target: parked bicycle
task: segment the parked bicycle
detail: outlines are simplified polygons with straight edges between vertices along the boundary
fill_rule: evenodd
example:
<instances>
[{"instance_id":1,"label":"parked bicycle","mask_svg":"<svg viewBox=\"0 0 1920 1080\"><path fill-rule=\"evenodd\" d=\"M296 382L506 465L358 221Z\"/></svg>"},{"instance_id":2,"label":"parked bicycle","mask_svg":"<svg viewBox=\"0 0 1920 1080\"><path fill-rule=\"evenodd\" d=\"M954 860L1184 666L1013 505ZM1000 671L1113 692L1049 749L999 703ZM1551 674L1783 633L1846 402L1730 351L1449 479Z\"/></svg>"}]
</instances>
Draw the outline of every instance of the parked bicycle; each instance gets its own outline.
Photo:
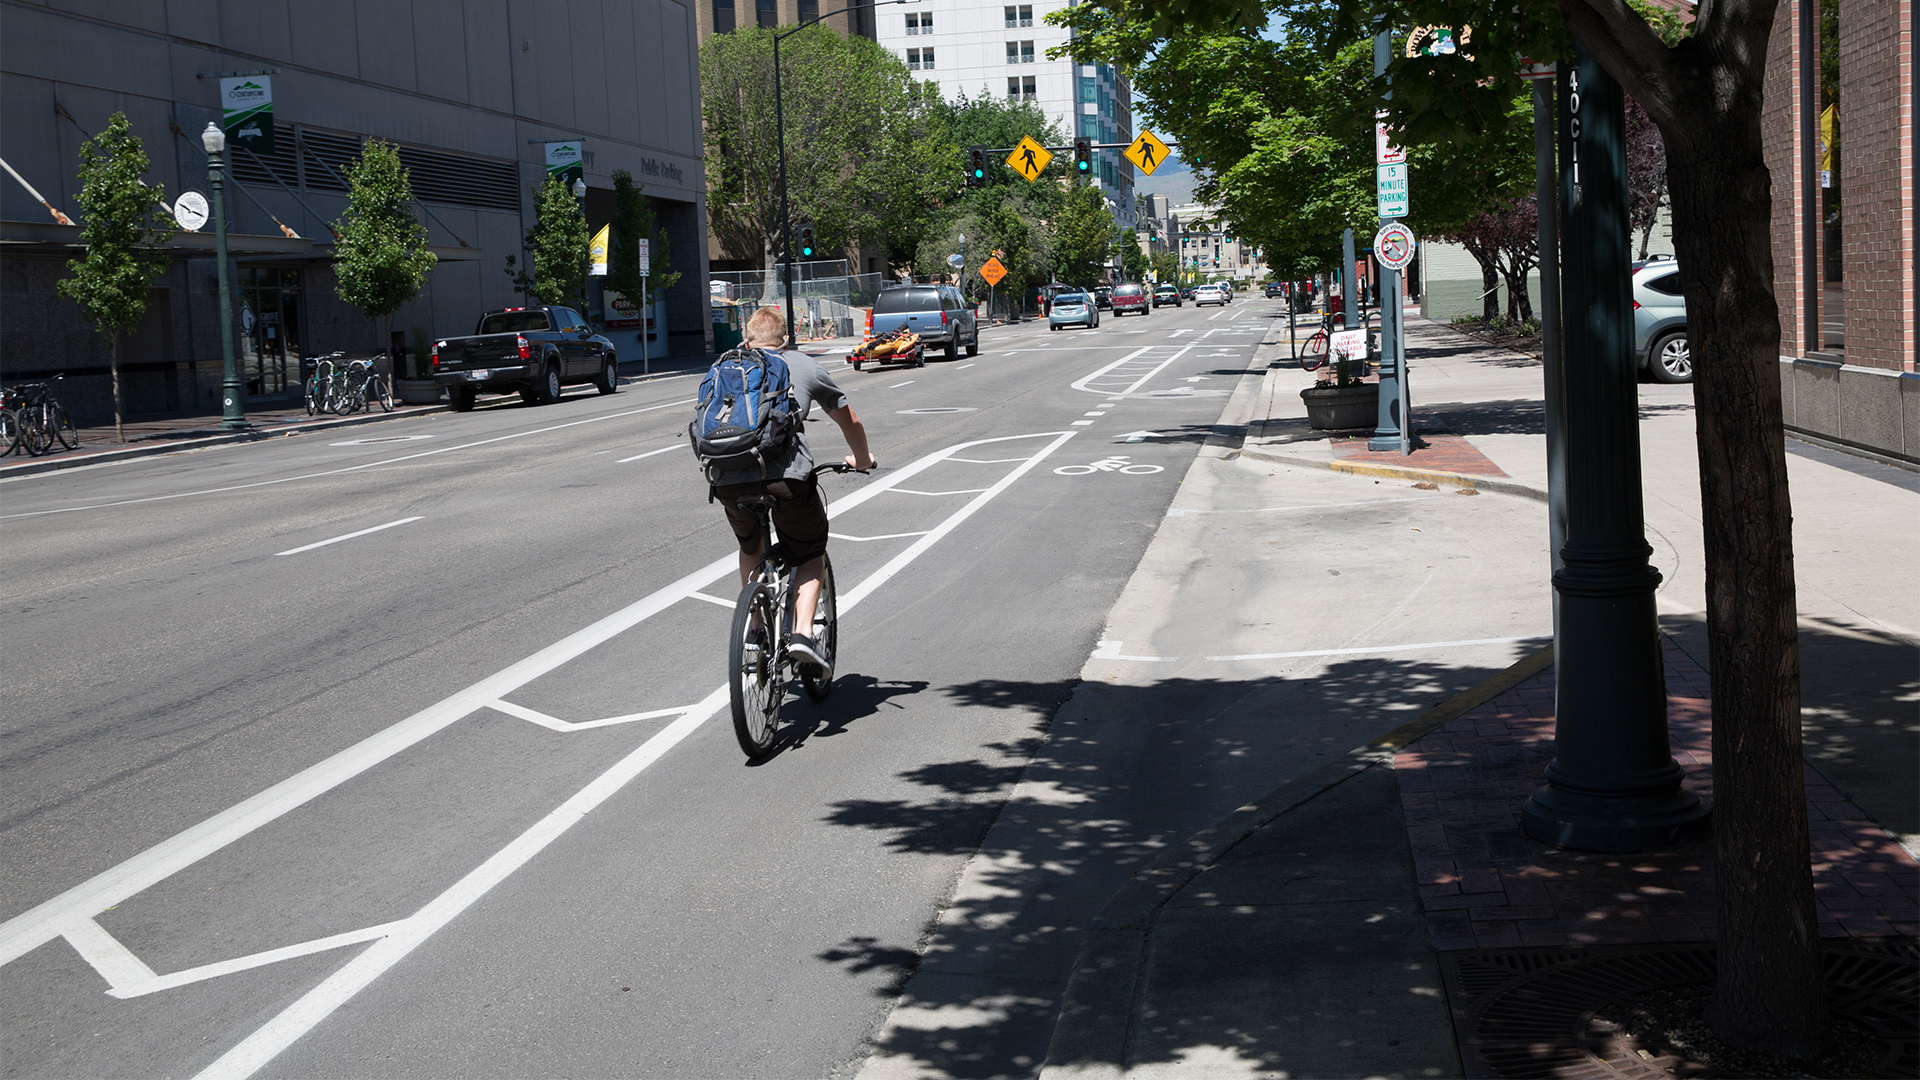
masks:
<instances>
[{"instance_id":1,"label":"parked bicycle","mask_svg":"<svg viewBox=\"0 0 1920 1080\"><path fill-rule=\"evenodd\" d=\"M1343 316L1331 312L1323 313L1319 326L1298 355L1297 360L1302 370L1314 371L1326 366L1331 356L1331 337L1345 329ZM1360 329L1367 330L1368 352L1372 351L1375 340L1373 322L1378 312L1370 310L1363 313Z\"/></svg>"},{"instance_id":2,"label":"parked bicycle","mask_svg":"<svg viewBox=\"0 0 1920 1080\"><path fill-rule=\"evenodd\" d=\"M392 411L394 407L391 379L375 370L373 361L369 359L345 360L346 352L337 351L316 358L314 370L305 386L305 404L309 417L323 412L347 415L369 407L371 403L378 403L383 411Z\"/></svg>"},{"instance_id":3,"label":"parked bicycle","mask_svg":"<svg viewBox=\"0 0 1920 1080\"><path fill-rule=\"evenodd\" d=\"M0 405L11 418L0 417L0 435L7 439L7 454L23 449L28 456L38 456L54 448L56 444L70 450L78 448L79 440L77 429L63 405L52 395L51 384L64 379L63 373L45 381L19 384L0 392Z\"/></svg>"},{"instance_id":4,"label":"parked bicycle","mask_svg":"<svg viewBox=\"0 0 1920 1080\"><path fill-rule=\"evenodd\" d=\"M780 723L780 711L788 682L797 674L809 699L821 701L831 692L837 648L837 604L831 560L823 555L820 589L810 634L826 665L801 663L789 656L788 647L794 632L791 622L795 598L794 567L787 559L774 531L772 515L775 497L762 494L740 498L738 506L758 512L765 554L739 595L733 619L729 649L729 686L732 716L738 744L750 759L759 759L774 748ZM836 462L814 467L808 479L825 472L854 472L846 463Z\"/></svg>"}]
</instances>

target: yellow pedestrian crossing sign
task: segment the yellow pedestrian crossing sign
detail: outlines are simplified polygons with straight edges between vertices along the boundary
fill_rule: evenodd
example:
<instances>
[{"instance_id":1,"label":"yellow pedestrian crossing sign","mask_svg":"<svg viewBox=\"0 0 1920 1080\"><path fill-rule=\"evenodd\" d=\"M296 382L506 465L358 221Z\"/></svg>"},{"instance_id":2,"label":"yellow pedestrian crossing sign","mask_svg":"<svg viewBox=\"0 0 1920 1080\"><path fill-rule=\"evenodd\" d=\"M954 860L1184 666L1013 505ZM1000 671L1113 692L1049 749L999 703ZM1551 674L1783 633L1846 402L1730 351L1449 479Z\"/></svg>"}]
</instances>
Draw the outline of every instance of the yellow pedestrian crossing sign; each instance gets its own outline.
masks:
<instances>
[{"instance_id":1,"label":"yellow pedestrian crossing sign","mask_svg":"<svg viewBox=\"0 0 1920 1080\"><path fill-rule=\"evenodd\" d=\"M1123 152L1124 156L1144 173L1150 176L1166 159L1170 148L1150 131L1142 131L1137 139Z\"/></svg>"},{"instance_id":2,"label":"yellow pedestrian crossing sign","mask_svg":"<svg viewBox=\"0 0 1920 1080\"><path fill-rule=\"evenodd\" d=\"M1053 155L1043 146L1029 136L1023 138L1006 159L1006 163L1031 182L1036 180L1050 162Z\"/></svg>"}]
</instances>

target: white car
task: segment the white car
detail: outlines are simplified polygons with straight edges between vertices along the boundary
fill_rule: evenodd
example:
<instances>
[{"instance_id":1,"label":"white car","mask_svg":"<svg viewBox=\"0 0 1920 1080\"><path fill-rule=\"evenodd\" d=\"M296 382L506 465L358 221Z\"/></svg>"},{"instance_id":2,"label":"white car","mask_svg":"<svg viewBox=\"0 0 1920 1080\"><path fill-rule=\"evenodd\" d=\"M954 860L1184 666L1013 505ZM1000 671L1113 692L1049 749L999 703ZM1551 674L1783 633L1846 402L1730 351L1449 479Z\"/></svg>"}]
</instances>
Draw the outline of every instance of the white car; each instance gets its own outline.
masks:
<instances>
[{"instance_id":1,"label":"white car","mask_svg":"<svg viewBox=\"0 0 1920 1080\"><path fill-rule=\"evenodd\" d=\"M1215 304L1226 307L1230 299L1228 292L1221 286L1214 283L1197 287L1193 294L1193 301L1197 307L1209 304Z\"/></svg>"}]
</instances>

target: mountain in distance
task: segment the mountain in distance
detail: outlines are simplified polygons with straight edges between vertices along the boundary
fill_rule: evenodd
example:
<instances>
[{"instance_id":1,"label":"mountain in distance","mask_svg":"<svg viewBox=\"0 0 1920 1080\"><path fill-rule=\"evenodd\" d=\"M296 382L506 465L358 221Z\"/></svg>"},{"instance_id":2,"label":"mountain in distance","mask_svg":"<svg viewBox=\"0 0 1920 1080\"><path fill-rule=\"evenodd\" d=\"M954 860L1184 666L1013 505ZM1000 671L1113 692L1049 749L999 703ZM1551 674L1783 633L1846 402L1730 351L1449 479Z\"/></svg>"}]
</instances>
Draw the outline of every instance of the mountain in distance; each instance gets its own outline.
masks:
<instances>
[{"instance_id":1,"label":"mountain in distance","mask_svg":"<svg viewBox=\"0 0 1920 1080\"><path fill-rule=\"evenodd\" d=\"M1165 162L1150 176L1141 175L1136 169L1135 180L1135 198L1151 194L1166 195L1171 206L1179 206L1193 202L1196 179L1188 164L1176 154L1170 154Z\"/></svg>"}]
</instances>

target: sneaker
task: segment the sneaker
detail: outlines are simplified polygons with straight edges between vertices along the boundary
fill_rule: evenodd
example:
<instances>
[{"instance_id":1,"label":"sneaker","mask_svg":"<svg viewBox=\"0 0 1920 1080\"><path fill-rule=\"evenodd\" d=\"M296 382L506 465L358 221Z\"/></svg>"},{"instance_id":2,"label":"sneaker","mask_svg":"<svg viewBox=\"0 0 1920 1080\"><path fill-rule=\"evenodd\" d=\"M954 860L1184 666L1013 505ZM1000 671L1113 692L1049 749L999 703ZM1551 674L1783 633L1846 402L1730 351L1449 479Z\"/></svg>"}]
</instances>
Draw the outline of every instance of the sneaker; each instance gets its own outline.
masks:
<instances>
[{"instance_id":1,"label":"sneaker","mask_svg":"<svg viewBox=\"0 0 1920 1080\"><path fill-rule=\"evenodd\" d=\"M828 665L828 661L821 653L814 639L809 635L793 634L788 645L788 656L797 663L814 665L824 669Z\"/></svg>"}]
</instances>

